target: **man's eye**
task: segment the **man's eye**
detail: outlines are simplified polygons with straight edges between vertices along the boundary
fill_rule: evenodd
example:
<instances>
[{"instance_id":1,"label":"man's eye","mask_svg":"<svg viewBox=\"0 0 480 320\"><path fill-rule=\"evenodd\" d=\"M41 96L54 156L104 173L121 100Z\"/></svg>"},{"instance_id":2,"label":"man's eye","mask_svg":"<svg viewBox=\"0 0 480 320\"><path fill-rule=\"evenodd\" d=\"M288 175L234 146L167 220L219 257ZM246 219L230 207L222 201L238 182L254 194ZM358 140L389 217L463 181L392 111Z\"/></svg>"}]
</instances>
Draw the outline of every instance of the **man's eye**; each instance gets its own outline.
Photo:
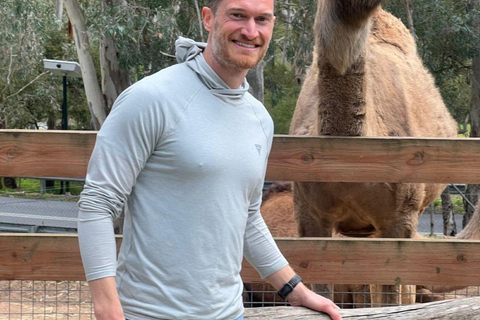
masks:
<instances>
[{"instance_id":1,"label":"man's eye","mask_svg":"<svg viewBox=\"0 0 480 320\"><path fill-rule=\"evenodd\" d=\"M261 23L266 23L270 21L270 19L266 17L258 17L256 20Z\"/></svg>"},{"instance_id":2,"label":"man's eye","mask_svg":"<svg viewBox=\"0 0 480 320\"><path fill-rule=\"evenodd\" d=\"M243 18L243 15L239 13L232 13L232 15L233 17L238 19Z\"/></svg>"}]
</instances>

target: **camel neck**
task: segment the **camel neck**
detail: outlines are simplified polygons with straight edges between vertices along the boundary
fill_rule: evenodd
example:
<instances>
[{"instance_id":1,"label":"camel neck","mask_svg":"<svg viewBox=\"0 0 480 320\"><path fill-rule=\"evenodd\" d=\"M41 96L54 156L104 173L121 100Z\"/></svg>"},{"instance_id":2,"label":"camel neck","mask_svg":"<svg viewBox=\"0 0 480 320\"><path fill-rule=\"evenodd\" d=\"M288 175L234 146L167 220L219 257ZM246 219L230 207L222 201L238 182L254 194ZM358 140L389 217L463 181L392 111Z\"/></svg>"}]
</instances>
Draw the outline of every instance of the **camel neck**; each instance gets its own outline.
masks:
<instances>
[{"instance_id":1,"label":"camel neck","mask_svg":"<svg viewBox=\"0 0 480 320\"><path fill-rule=\"evenodd\" d=\"M366 89L365 74L365 66L366 62L364 56L360 56L356 62L343 75L329 63L325 62L319 65L320 72L318 78L319 86L318 125L318 134L323 135L332 135L357 136L362 135L366 111L366 102L365 93Z\"/></svg>"}]
</instances>

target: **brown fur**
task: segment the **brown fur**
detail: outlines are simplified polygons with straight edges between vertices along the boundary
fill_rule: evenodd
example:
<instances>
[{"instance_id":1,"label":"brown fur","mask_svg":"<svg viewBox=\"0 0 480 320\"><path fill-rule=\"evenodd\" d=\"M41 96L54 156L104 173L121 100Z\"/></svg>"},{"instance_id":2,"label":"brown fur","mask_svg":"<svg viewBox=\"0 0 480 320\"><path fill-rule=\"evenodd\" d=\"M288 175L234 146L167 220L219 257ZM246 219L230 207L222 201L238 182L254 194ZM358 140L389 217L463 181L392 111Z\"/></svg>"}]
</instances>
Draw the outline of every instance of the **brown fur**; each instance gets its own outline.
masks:
<instances>
[{"instance_id":1,"label":"brown fur","mask_svg":"<svg viewBox=\"0 0 480 320\"><path fill-rule=\"evenodd\" d=\"M270 188L264 194L264 201L261 208L262 215L273 236L278 238L287 237L298 237L298 230L294 221L293 196L291 189L291 183L287 182L282 182L279 184L272 184ZM402 301L409 300L410 303L422 303L456 298L464 296L480 294L477 287L453 286L427 286L417 285L416 290L411 293L404 293L412 288L408 286L403 286L400 290L404 291ZM370 292L377 292L376 285L371 288L367 285L335 285L333 289L333 299L335 303L344 305L344 307L371 307L372 299L375 304L375 295L370 296ZM463 239L480 240L480 201L476 210L469 223L457 237ZM253 302L264 302L268 305L276 301L282 301L273 294L254 294L251 298ZM256 290L261 291L265 290L275 292L274 288L270 286L246 284L247 290L252 291ZM416 232L414 238L421 239L426 238ZM343 236L334 233L335 237Z\"/></svg>"},{"instance_id":2,"label":"brown fur","mask_svg":"<svg viewBox=\"0 0 480 320\"><path fill-rule=\"evenodd\" d=\"M476 208L469 222L465 227L456 237L457 239L461 239L480 240L480 201L476 203Z\"/></svg>"},{"instance_id":3,"label":"brown fur","mask_svg":"<svg viewBox=\"0 0 480 320\"><path fill-rule=\"evenodd\" d=\"M456 124L446 108L432 78L423 65L417 54L415 44L409 32L399 20L381 9L379 0L320 0L318 6L315 27L315 46L313 63L299 97L289 133L299 135L378 136L456 137ZM445 186L433 184L347 183L306 183L296 182L294 186L295 213L300 235L308 237L325 237L337 232L346 236L400 238L410 238L414 236L418 225L418 217L431 202L441 193ZM383 302L396 304L401 295L388 295L393 298ZM394 290L385 286L384 291Z\"/></svg>"},{"instance_id":4,"label":"brown fur","mask_svg":"<svg viewBox=\"0 0 480 320\"><path fill-rule=\"evenodd\" d=\"M298 231L296 227L295 219L293 214L294 210L292 198L292 182L281 182L272 184L263 194L263 200L261 210L262 215L271 233L275 237L299 237Z\"/></svg>"}]
</instances>

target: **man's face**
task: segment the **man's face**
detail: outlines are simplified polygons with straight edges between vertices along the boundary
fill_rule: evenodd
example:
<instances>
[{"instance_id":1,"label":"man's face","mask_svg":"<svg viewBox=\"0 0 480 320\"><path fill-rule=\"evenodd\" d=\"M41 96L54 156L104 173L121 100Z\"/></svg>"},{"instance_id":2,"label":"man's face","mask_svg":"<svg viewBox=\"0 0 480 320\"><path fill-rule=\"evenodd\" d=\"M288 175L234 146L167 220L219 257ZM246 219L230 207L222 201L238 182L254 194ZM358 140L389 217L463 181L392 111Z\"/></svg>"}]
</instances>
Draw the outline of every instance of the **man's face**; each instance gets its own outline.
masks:
<instances>
[{"instance_id":1,"label":"man's face","mask_svg":"<svg viewBox=\"0 0 480 320\"><path fill-rule=\"evenodd\" d=\"M247 70L253 67L263 59L269 44L272 35L274 22L275 18L273 14L274 6L274 0L223 0L220 4L215 14L211 13L211 16L205 18L205 26L210 33L209 38L209 43L212 47L213 56L217 62L225 68L234 68L238 70Z\"/></svg>"}]
</instances>

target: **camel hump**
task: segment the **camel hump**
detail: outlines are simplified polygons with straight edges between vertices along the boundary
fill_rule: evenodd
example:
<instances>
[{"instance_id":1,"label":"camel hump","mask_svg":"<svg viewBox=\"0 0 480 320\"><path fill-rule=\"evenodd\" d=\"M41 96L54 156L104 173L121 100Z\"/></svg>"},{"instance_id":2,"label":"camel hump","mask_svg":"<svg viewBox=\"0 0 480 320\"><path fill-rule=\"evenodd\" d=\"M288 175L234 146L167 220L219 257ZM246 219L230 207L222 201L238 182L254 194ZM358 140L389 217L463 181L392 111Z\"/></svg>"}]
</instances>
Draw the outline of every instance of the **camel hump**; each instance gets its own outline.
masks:
<instances>
[{"instance_id":1,"label":"camel hump","mask_svg":"<svg viewBox=\"0 0 480 320\"><path fill-rule=\"evenodd\" d=\"M409 31L401 21L401 20L380 8L373 17L373 22L371 32L370 43L375 44L388 44L397 48L405 54L405 55L416 54L416 47L415 42Z\"/></svg>"}]
</instances>

